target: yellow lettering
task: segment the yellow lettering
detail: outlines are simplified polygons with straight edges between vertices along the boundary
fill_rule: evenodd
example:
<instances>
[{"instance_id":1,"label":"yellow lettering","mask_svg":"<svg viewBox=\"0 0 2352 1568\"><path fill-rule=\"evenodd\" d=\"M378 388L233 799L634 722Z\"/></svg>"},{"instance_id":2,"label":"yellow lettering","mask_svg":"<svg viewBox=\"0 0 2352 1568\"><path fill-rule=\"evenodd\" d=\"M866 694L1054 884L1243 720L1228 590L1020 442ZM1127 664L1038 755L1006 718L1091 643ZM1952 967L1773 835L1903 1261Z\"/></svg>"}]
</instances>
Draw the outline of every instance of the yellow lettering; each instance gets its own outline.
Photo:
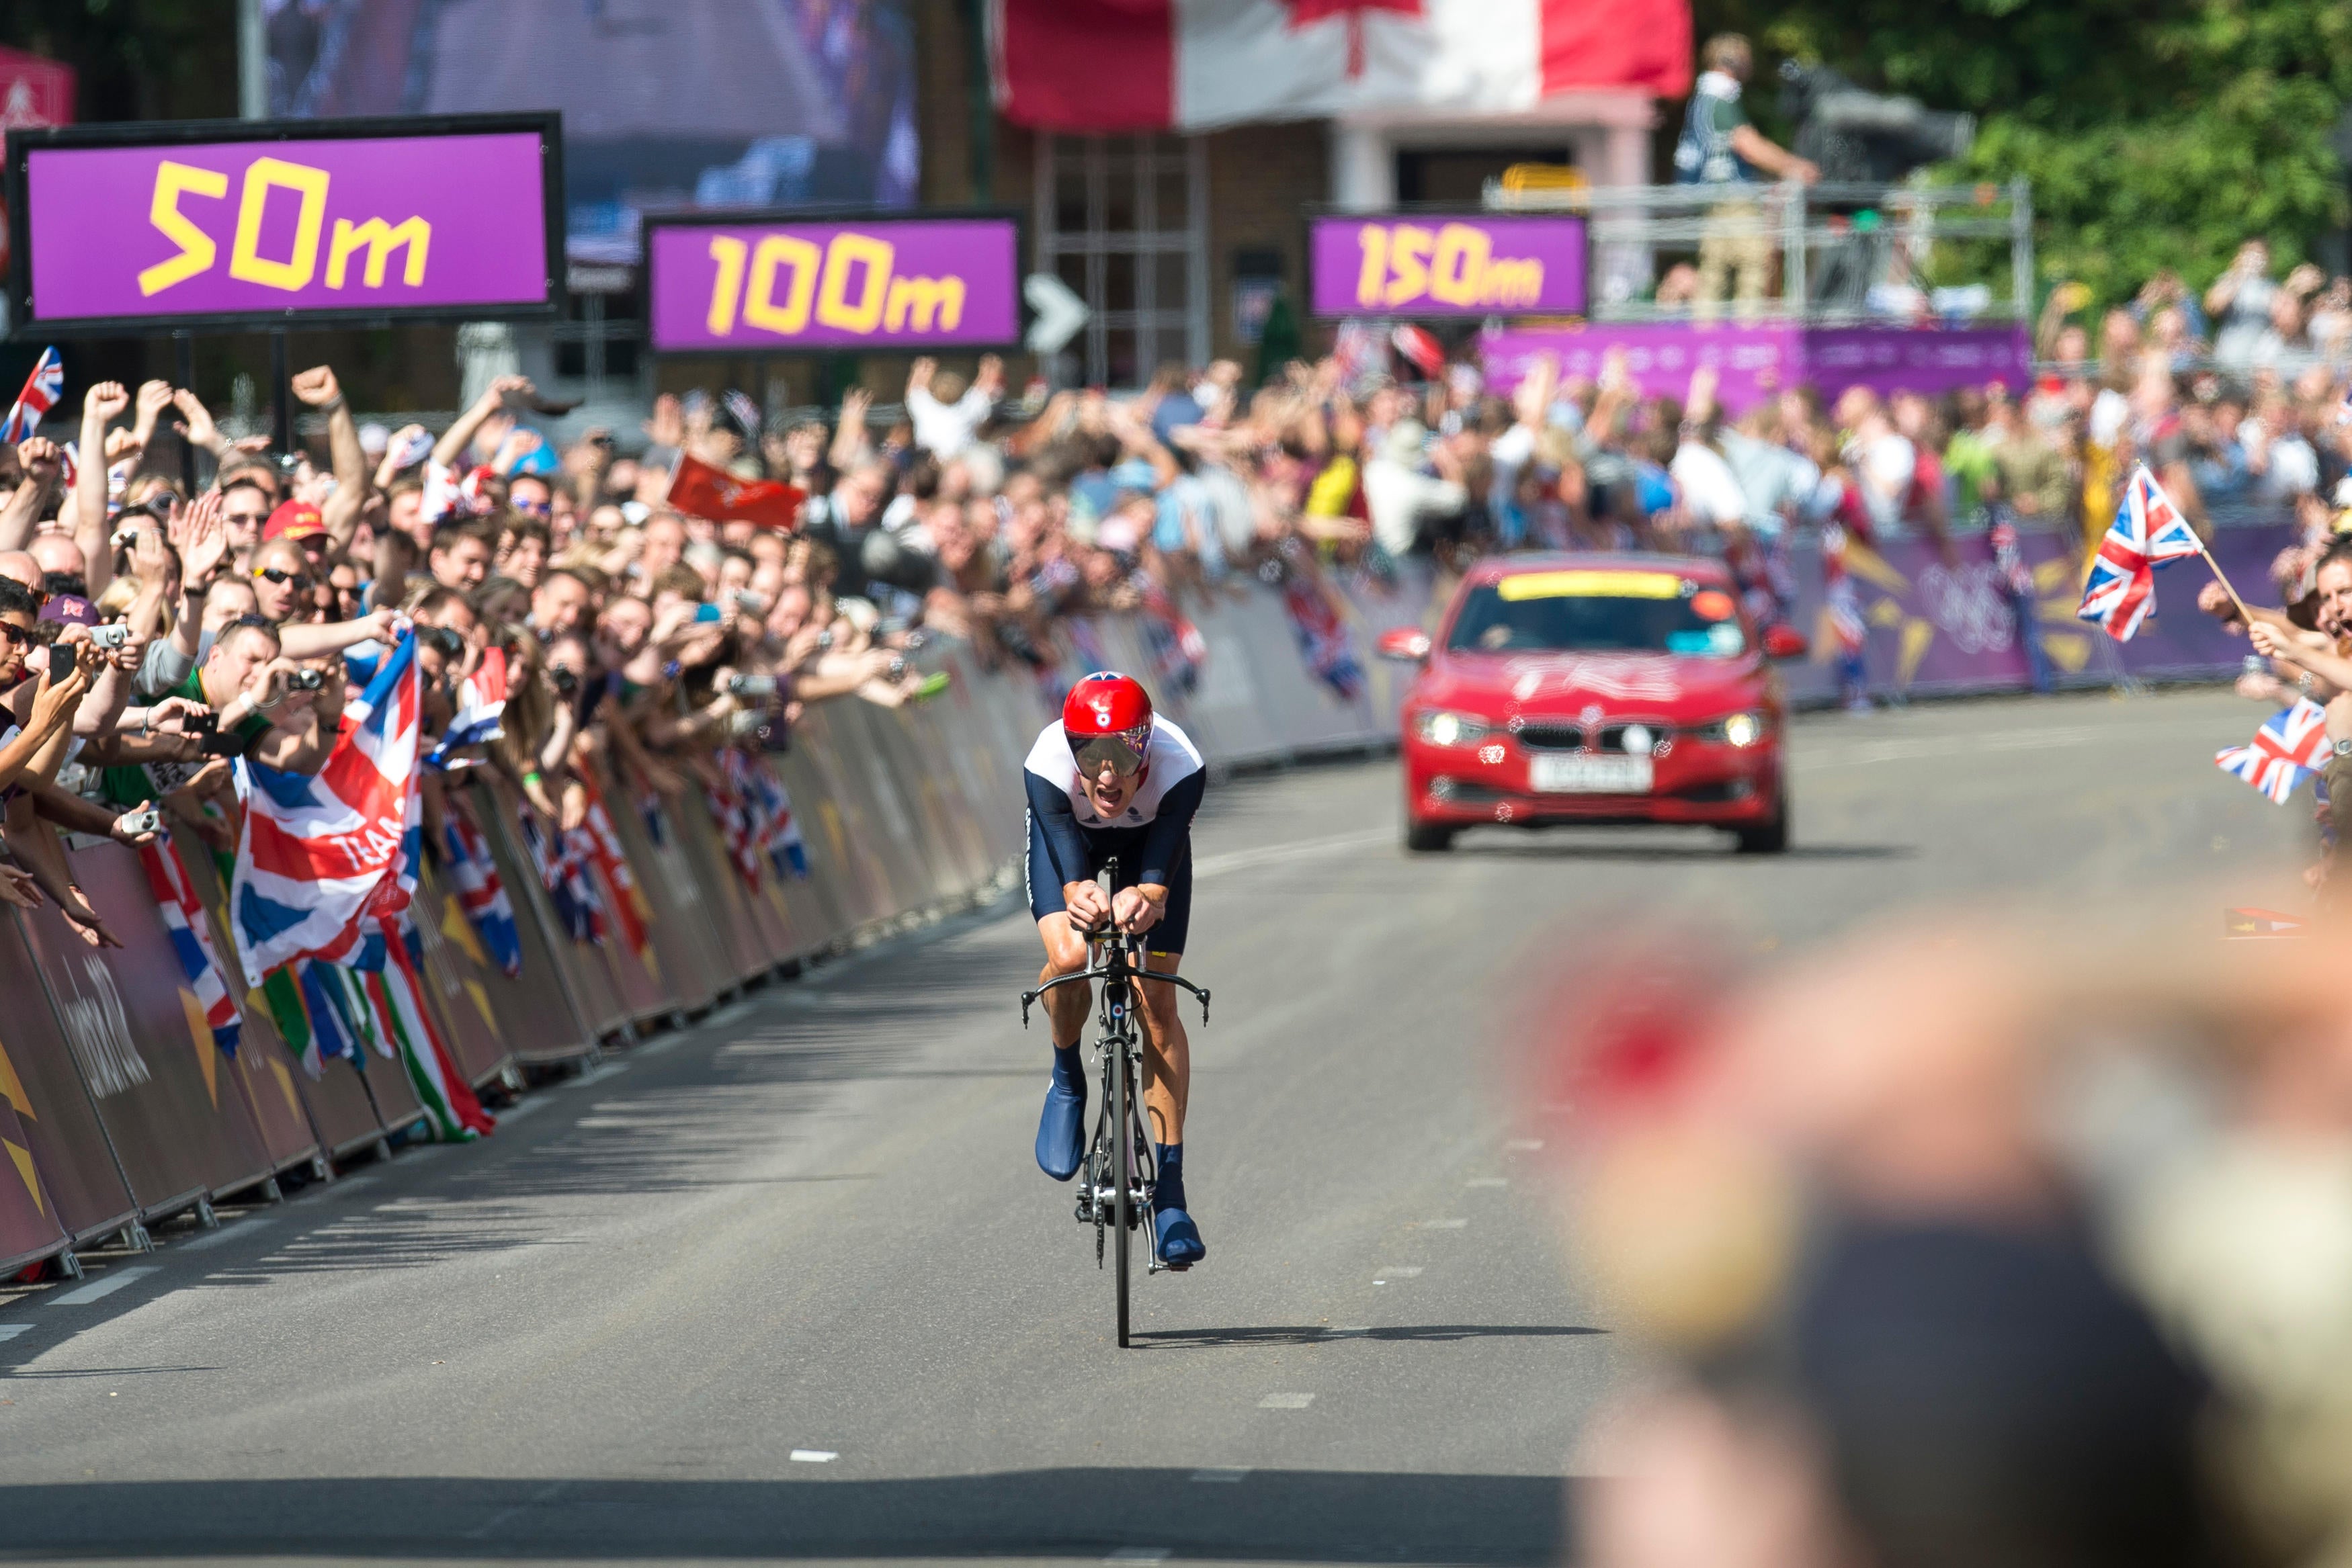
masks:
<instances>
[{"instance_id":1,"label":"yellow lettering","mask_svg":"<svg viewBox=\"0 0 2352 1568\"><path fill-rule=\"evenodd\" d=\"M709 242L709 255L717 265L707 321L708 329L715 336L725 337L732 330L738 299L741 287L749 247L741 238L725 235L713 235Z\"/></svg>"},{"instance_id":2,"label":"yellow lettering","mask_svg":"<svg viewBox=\"0 0 2352 1568\"><path fill-rule=\"evenodd\" d=\"M811 242L782 235L772 235L762 238L753 252L750 283L741 310L745 323L782 336L797 336L807 329L824 254ZM774 303L773 291L779 267L790 267L793 276L787 300L781 308Z\"/></svg>"},{"instance_id":3,"label":"yellow lettering","mask_svg":"<svg viewBox=\"0 0 2352 1568\"><path fill-rule=\"evenodd\" d=\"M228 272L232 277L289 292L307 287L314 277L331 175L323 170L267 157L255 160L246 172ZM260 257L257 247L268 193L275 186L298 192L300 201L293 246L289 259L279 261Z\"/></svg>"},{"instance_id":4,"label":"yellow lettering","mask_svg":"<svg viewBox=\"0 0 2352 1568\"><path fill-rule=\"evenodd\" d=\"M1381 305L1381 287L1387 274L1387 231L1380 225L1365 225L1360 228L1359 238L1362 259L1357 291L1357 303L1369 308L1376 308Z\"/></svg>"},{"instance_id":5,"label":"yellow lettering","mask_svg":"<svg viewBox=\"0 0 2352 1568\"><path fill-rule=\"evenodd\" d=\"M217 199L226 196L228 183L227 174L164 160L157 167L150 215L151 225L180 246L178 254L142 270L137 278L142 296L150 296L210 269L217 256L216 243L178 210L178 198L184 193Z\"/></svg>"},{"instance_id":6,"label":"yellow lettering","mask_svg":"<svg viewBox=\"0 0 2352 1568\"><path fill-rule=\"evenodd\" d=\"M940 330L954 331L960 325L966 297L966 284L959 276L941 278L894 277L889 283L884 323L888 331L899 331L908 325L911 309L913 329L919 331L932 330L935 320Z\"/></svg>"},{"instance_id":7,"label":"yellow lettering","mask_svg":"<svg viewBox=\"0 0 2352 1568\"><path fill-rule=\"evenodd\" d=\"M395 226L378 216L356 226L348 219L336 220L330 249L325 282L330 288L344 287L351 254L364 246L368 250L362 276L366 287L383 287L392 250L404 246L403 281L407 287L419 287L425 279L431 230L428 223L418 215Z\"/></svg>"},{"instance_id":8,"label":"yellow lettering","mask_svg":"<svg viewBox=\"0 0 2352 1568\"><path fill-rule=\"evenodd\" d=\"M1505 258L1487 265L1479 291L1479 304L1525 308L1536 306L1542 297L1544 263L1535 258Z\"/></svg>"},{"instance_id":9,"label":"yellow lettering","mask_svg":"<svg viewBox=\"0 0 2352 1568\"><path fill-rule=\"evenodd\" d=\"M1481 281L1491 256L1491 242L1484 231L1461 224L1447 224L1439 232L1430 270L1430 292L1438 301L1467 308L1478 305Z\"/></svg>"},{"instance_id":10,"label":"yellow lettering","mask_svg":"<svg viewBox=\"0 0 2352 1568\"><path fill-rule=\"evenodd\" d=\"M1417 298L1429 292L1429 271L1426 264L1435 237L1430 230L1420 226L1399 225L1391 237L1391 278L1386 292L1385 303L1392 308Z\"/></svg>"},{"instance_id":11,"label":"yellow lettering","mask_svg":"<svg viewBox=\"0 0 2352 1568\"><path fill-rule=\"evenodd\" d=\"M874 236L846 231L836 234L827 247L824 282L815 308L816 319L823 325L858 335L871 334L881 324L895 256L895 246ZM865 274L862 294L855 305L848 303L848 282L853 268L863 267Z\"/></svg>"}]
</instances>

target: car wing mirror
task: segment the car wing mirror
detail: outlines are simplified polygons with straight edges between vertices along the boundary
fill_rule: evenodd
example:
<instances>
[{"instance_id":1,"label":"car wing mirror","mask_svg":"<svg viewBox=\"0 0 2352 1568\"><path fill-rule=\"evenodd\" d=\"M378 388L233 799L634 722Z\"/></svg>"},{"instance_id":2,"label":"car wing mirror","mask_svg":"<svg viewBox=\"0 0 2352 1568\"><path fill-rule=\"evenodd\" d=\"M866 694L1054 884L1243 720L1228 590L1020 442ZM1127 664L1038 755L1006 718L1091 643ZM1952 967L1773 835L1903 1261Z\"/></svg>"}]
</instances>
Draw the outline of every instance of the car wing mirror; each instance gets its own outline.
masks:
<instances>
[{"instance_id":1,"label":"car wing mirror","mask_svg":"<svg viewBox=\"0 0 2352 1568\"><path fill-rule=\"evenodd\" d=\"M1426 632L1415 627L1398 627L1384 632L1376 641L1375 653L1382 658L1417 664L1426 662L1432 651L1432 640Z\"/></svg>"},{"instance_id":2,"label":"car wing mirror","mask_svg":"<svg viewBox=\"0 0 2352 1568\"><path fill-rule=\"evenodd\" d=\"M1810 641L1803 633L1786 624L1776 624L1766 628L1762 639L1762 651L1767 658L1775 661L1804 657L1810 651Z\"/></svg>"}]
</instances>

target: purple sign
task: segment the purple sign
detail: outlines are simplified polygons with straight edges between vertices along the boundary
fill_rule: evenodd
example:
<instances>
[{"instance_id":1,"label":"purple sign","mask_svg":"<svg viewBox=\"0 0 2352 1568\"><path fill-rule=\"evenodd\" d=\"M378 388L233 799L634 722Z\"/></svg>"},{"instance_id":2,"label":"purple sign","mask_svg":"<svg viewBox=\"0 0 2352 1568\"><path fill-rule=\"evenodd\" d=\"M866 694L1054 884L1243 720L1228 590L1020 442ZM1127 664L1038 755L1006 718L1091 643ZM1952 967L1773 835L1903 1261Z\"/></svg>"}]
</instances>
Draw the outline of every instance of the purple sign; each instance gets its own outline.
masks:
<instances>
[{"instance_id":1,"label":"purple sign","mask_svg":"<svg viewBox=\"0 0 2352 1568\"><path fill-rule=\"evenodd\" d=\"M19 267L19 323L48 331L107 325L135 329L244 320L509 314L547 308L551 298L550 187L556 127L552 117L502 117L498 130L441 120L428 134L348 135L315 120L283 137L192 140L177 133L126 145L110 134L100 144L11 138Z\"/></svg>"},{"instance_id":2,"label":"purple sign","mask_svg":"<svg viewBox=\"0 0 2352 1568\"><path fill-rule=\"evenodd\" d=\"M1900 390L1934 392L1998 381L2018 391L2031 381L2030 342L2020 327L1948 329L1885 327L1807 328L1788 324L1698 326L1687 323L1603 324L1570 329L1508 328L1485 335L1480 348L1489 389L1507 396L1544 352L1557 356L1563 377L1596 378L1610 350L1622 350L1627 371L1644 396L1685 394L1692 371L1709 365L1718 372L1718 400L1735 413L1787 388L1811 383L1831 396L1856 383L1884 392Z\"/></svg>"},{"instance_id":3,"label":"purple sign","mask_svg":"<svg viewBox=\"0 0 2352 1568\"><path fill-rule=\"evenodd\" d=\"M1011 345L1019 340L1021 280L1018 224L1009 217L875 219L846 222L659 220L647 226L651 343L656 351L772 351L820 348L918 349Z\"/></svg>"},{"instance_id":4,"label":"purple sign","mask_svg":"<svg viewBox=\"0 0 2352 1568\"><path fill-rule=\"evenodd\" d=\"M1426 319L1518 315L1580 315L1588 309L1588 251L1586 222L1580 216L1380 214L1319 216L1309 221L1310 314L1319 318L1381 316Z\"/></svg>"},{"instance_id":5,"label":"purple sign","mask_svg":"<svg viewBox=\"0 0 2352 1568\"><path fill-rule=\"evenodd\" d=\"M2031 605L2020 606L2007 591L1985 534L1956 537L1948 558L1926 540L1908 537L1849 553L1848 570L1869 633L1864 659L1870 688L1882 695L2019 690L2030 685L2032 664L2017 612L2024 608L2057 685L2109 685L2126 672L2142 677L2223 678L2235 672L2249 645L2196 607L2196 593L2210 578L2200 560L2184 559L2156 573L2158 608L2131 641L2118 644L2096 625L2074 619L2081 591L2081 568L2073 536L2025 532L2019 542L2034 585ZM1834 634L1827 615L1819 547L1810 537L1792 548L1790 565L1799 591L1789 619L1814 640L1812 659L1784 669L1791 696L1803 701L1832 701L1838 694ZM2240 585L2267 582L2273 557L2299 536L2292 523L2216 529L2210 547L2221 568Z\"/></svg>"}]
</instances>

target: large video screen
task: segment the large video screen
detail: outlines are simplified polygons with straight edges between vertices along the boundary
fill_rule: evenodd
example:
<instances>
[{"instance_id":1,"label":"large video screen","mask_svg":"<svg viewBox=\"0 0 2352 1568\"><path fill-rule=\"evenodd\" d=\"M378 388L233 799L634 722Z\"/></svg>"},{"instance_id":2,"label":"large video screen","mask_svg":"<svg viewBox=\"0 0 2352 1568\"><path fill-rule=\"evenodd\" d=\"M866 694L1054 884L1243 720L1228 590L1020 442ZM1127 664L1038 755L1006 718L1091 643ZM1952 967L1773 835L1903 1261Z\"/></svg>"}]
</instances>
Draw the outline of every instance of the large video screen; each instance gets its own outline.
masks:
<instances>
[{"instance_id":1,"label":"large video screen","mask_svg":"<svg viewBox=\"0 0 2352 1568\"><path fill-rule=\"evenodd\" d=\"M761 208L815 204L899 209L918 200L919 167L913 24L901 0L266 0L272 115L305 117L554 110L564 116L568 249L575 261L635 263L644 214L694 208Z\"/></svg>"}]
</instances>

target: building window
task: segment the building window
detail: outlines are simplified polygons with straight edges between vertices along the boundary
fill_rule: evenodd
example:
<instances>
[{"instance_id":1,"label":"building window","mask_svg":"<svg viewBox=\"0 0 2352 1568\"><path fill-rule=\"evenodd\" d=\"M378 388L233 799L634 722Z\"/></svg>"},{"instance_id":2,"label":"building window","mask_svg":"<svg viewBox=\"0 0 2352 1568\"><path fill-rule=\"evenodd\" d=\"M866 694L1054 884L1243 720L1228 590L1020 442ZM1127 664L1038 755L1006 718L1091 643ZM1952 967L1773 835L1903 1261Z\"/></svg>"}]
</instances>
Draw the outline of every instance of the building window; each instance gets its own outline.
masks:
<instances>
[{"instance_id":1,"label":"building window","mask_svg":"<svg viewBox=\"0 0 2352 1568\"><path fill-rule=\"evenodd\" d=\"M1207 162L1205 139L1197 136L1067 137L1046 134L1037 137L1033 230L1036 268L1055 274L1086 301L1092 313L1088 325L1062 354L1056 380L1124 388L1139 387L1164 361L1201 365L1210 358Z\"/></svg>"},{"instance_id":2,"label":"building window","mask_svg":"<svg viewBox=\"0 0 2352 1568\"><path fill-rule=\"evenodd\" d=\"M638 379L643 334L635 292L568 294L565 316L548 329L556 376L580 384L587 401L596 402L608 393L619 399L633 395Z\"/></svg>"}]
</instances>

